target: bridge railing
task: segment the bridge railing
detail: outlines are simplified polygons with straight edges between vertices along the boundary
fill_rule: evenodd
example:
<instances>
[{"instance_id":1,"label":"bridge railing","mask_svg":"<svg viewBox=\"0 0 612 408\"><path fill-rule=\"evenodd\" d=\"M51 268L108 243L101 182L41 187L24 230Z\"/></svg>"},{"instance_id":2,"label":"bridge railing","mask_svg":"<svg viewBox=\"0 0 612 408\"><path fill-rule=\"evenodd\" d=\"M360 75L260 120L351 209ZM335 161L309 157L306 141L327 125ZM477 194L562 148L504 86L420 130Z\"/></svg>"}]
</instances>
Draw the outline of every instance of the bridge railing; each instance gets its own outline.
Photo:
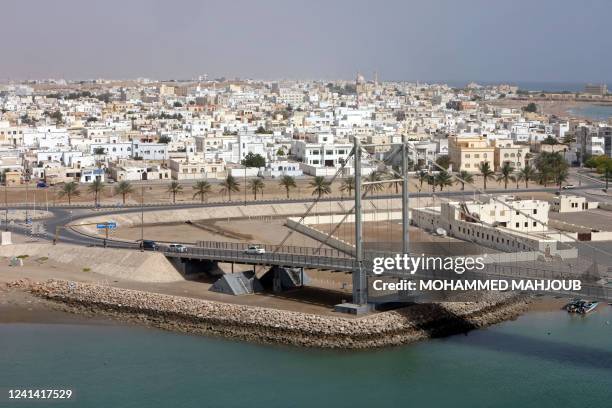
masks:
<instances>
[{"instance_id":1,"label":"bridge railing","mask_svg":"<svg viewBox=\"0 0 612 408\"><path fill-rule=\"evenodd\" d=\"M201 248L231 250L244 251L250 246L254 245L264 249L268 253L275 253L303 255L329 257L332 258L343 258L352 259L351 255L345 253L333 248L322 248L295 246L286 245L282 246L266 244L250 243L222 242L216 241L196 241L196 247Z\"/></svg>"},{"instance_id":2,"label":"bridge railing","mask_svg":"<svg viewBox=\"0 0 612 408\"><path fill-rule=\"evenodd\" d=\"M186 257L199 257L220 260L260 264L266 264L284 266L300 266L310 268L332 269L334 270L349 271L354 268L354 260L351 258L342 258L330 256L321 256L309 254L287 253L279 253L268 252L261 254L246 254L245 249L231 248L227 247L223 248L214 248L194 247L188 248L187 252L179 253L168 251L165 247L161 249L164 255Z\"/></svg>"}]
</instances>

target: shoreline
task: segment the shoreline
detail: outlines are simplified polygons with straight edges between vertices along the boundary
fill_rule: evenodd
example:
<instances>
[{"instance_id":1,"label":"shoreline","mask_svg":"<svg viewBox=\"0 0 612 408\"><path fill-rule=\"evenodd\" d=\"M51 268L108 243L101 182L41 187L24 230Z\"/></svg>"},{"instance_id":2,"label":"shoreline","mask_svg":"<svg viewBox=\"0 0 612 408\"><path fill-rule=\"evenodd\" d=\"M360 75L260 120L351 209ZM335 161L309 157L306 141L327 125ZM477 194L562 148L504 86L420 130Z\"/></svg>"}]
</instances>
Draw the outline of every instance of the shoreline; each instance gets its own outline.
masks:
<instances>
[{"instance_id":1,"label":"shoreline","mask_svg":"<svg viewBox=\"0 0 612 408\"><path fill-rule=\"evenodd\" d=\"M67 312L80 316L86 324L93 316L94 323L116 321L153 327L175 332L212 336L266 344L281 344L302 347L337 349L364 349L403 345L430 338L443 337L466 332L516 318L529 308L530 298L514 294L488 294L486 301L475 303L420 304L395 310L375 313L361 317L328 316L233 304L91 284L56 280L36 282L23 279L7 284L0 294L11 293L18 299L21 293L22 300L34 302L36 312L54 310L56 313ZM13 303L13 308L19 308L18 301Z\"/></svg>"}]
</instances>

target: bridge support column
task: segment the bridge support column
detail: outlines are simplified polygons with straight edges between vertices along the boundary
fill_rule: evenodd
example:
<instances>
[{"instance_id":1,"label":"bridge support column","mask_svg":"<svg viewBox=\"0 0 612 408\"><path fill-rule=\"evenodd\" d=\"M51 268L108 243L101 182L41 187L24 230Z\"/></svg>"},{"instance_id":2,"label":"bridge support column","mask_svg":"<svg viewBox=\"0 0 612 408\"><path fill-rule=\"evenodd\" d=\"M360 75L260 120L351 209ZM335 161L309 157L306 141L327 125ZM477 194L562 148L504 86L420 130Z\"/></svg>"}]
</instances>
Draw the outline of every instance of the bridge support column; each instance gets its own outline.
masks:
<instances>
[{"instance_id":1,"label":"bridge support column","mask_svg":"<svg viewBox=\"0 0 612 408\"><path fill-rule=\"evenodd\" d=\"M409 254L409 192L408 171L409 155L408 144L406 135L402 135L402 211L402 254Z\"/></svg>"},{"instance_id":2,"label":"bridge support column","mask_svg":"<svg viewBox=\"0 0 612 408\"><path fill-rule=\"evenodd\" d=\"M362 305L367 303L367 293L365 272L363 268L362 225L362 209L361 198L362 194L361 183L361 161L362 157L361 144L358 137L354 135L354 156L355 204L354 208L355 216L355 252L356 266L352 274L353 291L352 289L353 304Z\"/></svg>"}]
</instances>

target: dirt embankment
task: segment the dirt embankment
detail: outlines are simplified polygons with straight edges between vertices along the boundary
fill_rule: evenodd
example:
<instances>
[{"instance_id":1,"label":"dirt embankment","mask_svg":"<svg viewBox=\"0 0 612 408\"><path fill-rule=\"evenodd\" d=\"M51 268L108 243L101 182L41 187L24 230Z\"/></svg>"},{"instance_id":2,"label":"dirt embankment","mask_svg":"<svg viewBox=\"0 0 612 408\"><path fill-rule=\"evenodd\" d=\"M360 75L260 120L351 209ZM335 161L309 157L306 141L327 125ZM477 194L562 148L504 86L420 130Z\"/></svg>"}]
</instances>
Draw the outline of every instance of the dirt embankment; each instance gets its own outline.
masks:
<instances>
[{"instance_id":1,"label":"dirt embankment","mask_svg":"<svg viewBox=\"0 0 612 408\"><path fill-rule=\"evenodd\" d=\"M28 243L9 245L0 247L0 257L17 257L37 259L50 259L59 265L94 272L112 278L128 279L139 282L170 282L183 281L183 277L163 254L155 252L141 252L128 249L109 249L98 247L86 247L68 244L53 245L48 243Z\"/></svg>"},{"instance_id":2,"label":"dirt embankment","mask_svg":"<svg viewBox=\"0 0 612 408\"><path fill-rule=\"evenodd\" d=\"M8 285L29 292L38 297L50 300L64 310L81 314L104 315L123 320L175 331L220 336L262 343L273 343L307 347L358 349L380 347L404 344L427 338L460 333L514 318L527 309L526 299L512 294L491 294L486 300L476 303L423 304L392 311L376 313L364 317L326 316L232 304L110 287L92 284L53 280L42 283L21 280Z\"/></svg>"}]
</instances>

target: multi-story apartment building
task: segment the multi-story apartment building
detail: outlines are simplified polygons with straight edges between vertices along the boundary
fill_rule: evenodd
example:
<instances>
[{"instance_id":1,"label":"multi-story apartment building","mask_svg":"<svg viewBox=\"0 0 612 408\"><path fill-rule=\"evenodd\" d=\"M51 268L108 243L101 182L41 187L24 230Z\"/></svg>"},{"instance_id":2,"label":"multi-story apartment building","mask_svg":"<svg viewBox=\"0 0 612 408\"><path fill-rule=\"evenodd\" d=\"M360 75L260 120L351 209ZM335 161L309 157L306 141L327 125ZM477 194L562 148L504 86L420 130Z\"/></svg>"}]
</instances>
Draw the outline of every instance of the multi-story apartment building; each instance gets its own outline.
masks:
<instances>
[{"instance_id":1,"label":"multi-story apartment building","mask_svg":"<svg viewBox=\"0 0 612 408\"><path fill-rule=\"evenodd\" d=\"M308 133L305 140L293 140L292 153L296 158L306 164L319 167L336 167L341 165L341 160L346 160L352 148L352 144L347 142L343 143L336 143L333 133Z\"/></svg>"},{"instance_id":2,"label":"multi-story apartment building","mask_svg":"<svg viewBox=\"0 0 612 408\"><path fill-rule=\"evenodd\" d=\"M528 160L530 148L525 145L516 145L512 139L497 139L492 142L492 144L495 150L494 167L497 172L505 163L509 163L517 170L524 168Z\"/></svg>"},{"instance_id":3,"label":"multi-story apartment building","mask_svg":"<svg viewBox=\"0 0 612 408\"><path fill-rule=\"evenodd\" d=\"M448 141L448 145L449 157L455 171L465 171L473 173L478 172L479 167L483 162L488 162L491 168L494 169L494 160L495 148L489 145L488 140L483 136L449 136Z\"/></svg>"},{"instance_id":4,"label":"multi-story apartment building","mask_svg":"<svg viewBox=\"0 0 612 408\"><path fill-rule=\"evenodd\" d=\"M606 126L583 125L576 128L575 133L575 154L577 161L584 163L587 157L602 155L606 155L612 158L612 127Z\"/></svg>"}]
</instances>

